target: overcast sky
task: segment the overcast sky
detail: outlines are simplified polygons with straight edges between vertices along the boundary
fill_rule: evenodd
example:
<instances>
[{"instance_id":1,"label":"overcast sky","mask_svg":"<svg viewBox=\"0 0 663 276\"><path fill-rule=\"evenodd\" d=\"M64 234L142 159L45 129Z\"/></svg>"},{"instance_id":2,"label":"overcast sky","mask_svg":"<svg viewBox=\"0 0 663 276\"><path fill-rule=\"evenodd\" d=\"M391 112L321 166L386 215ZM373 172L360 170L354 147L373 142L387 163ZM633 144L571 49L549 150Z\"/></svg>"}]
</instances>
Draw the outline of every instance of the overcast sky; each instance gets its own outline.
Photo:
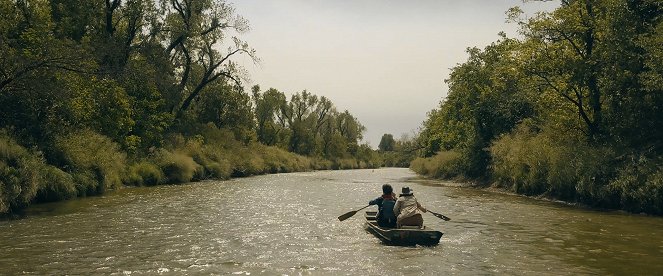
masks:
<instances>
[{"instance_id":1,"label":"overcast sky","mask_svg":"<svg viewBox=\"0 0 663 276\"><path fill-rule=\"evenodd\" d=\"M524 3L520 0L412 0L408 1L386 0L228 0L235 5L237 13L249 21L252 30L241 37L255 49L262 62L257 66L247 61L243 62L250 75L252 85L259 84L263 90L273 87L289 96L305 89L311 93L329 98L340 111L347 109L367 128L363 140L376 148L383 134L390 133L396 138L415 132L421 127L428 111L438 107L448 90L445 80L454 66L465 61L467 47L483 47L498 39L498 32L504 31L510 36L517 36L517 25L505 23L505 11L512 6L520 6L529 14L542 10L552 10L558 5L557 1Z\"/></svg>"}]
</instances>

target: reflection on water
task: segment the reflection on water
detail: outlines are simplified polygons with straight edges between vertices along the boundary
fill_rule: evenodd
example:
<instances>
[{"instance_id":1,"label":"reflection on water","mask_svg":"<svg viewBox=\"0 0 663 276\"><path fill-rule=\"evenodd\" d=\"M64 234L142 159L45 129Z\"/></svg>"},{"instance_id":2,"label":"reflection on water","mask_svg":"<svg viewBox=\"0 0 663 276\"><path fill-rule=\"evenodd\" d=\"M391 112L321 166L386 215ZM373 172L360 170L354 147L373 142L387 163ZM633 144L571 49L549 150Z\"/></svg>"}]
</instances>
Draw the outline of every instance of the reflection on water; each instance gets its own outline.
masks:
<instances>
[{"instance_id":1,"label":"reflection on water","mask_svg":"<svg viewBox=\"0 0 663 276\"><path fill-rule=\"evenodd\" d=\"M663 220L658 218L581 210L553 203L465 188L453 183L416 180L411 172L405 169L381 169L377 170L333 171L271 175L225 181L212 181L187 185L124 189L106 196L35 206L24 219L0 222L0 274L34 273L39 274L172 274L223 273L245 275L254 274L355 274L364 275L393 274L573 274L653 274L663 270L660 258L663 254ZM342 222L335 220L338 215L361 207L378 195L383 183L390 183L397 189L405 185L411 186L424 206L449 216L453 220L445 222L433 216L425 216L426 226L446 232L437 247L403 247L387 246L365 231L361 214Z\"/></svg>"}]
</instances>

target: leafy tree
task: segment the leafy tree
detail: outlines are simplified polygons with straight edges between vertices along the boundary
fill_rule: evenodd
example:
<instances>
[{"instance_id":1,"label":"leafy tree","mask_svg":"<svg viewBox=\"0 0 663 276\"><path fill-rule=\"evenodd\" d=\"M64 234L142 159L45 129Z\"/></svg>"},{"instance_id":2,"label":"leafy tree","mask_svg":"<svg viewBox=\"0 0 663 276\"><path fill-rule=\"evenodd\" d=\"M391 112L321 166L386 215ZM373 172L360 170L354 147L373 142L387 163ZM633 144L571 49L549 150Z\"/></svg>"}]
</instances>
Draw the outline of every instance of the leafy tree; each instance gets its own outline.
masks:
<instances>
[{"instance_id":1,"label":"leafy tree","mask_svg":"<svg viewBox=\"0 0 663 276\"><path fill-rule=\"evenodd\" d=\"M378 147L380 151L394 151L395 141L392 134L384 134L382 137Z\"/></svg>"},{"instance_id":2,"label":"leafy tree","mask_svg":"<svg viewBox=\"0 0 663 276\"><path fill-rule=\"evenodd\" d=\"M296 153L307 155L314 153L315 149L315 135L312 130L315 120L312 115L318 102L318 97L304 90L300 93L293 94L283 114L287 119L291 133L289 143L289 150Z\"/></svg>"},{"instance_id":3,"label":"leafy tree","mask_svg":"<svg viewBox=\"0 0 663 276\"><path fill-rule=\"evenodd\" d=\"M430 112L417 141L427 158L413 161L412 168L426 175L448 177L459 175L484 178L501 183L513 191L579 201L598 206L659 213L663 209L660 181L654 179L660 172L663 132L656 124L662 119L658 108L663 104L661 58L661 31L663 27L663 5L661 1L644 0L634 1L617 0L595 1L565 0L557 10L522 19L519 7L509 10L509 18L521 25L522 40L510 39L504 35L496 42L481 50L470 47L468 61L453 68L448 81L449 93L437 109Z\"/></svg>"},{"instance_id":4,"label":"leafy tree","mask_svg":"<svg viewBox=\"0 0 663 276\"><path fill-rule=\"evenodd\" d=\"M564 99L574 106L584 126L581 130L592 139L596 139L603 133L603 107L602 103L605 93L599 82L601 71L607 65L602 58L608 44L601 43L606 34L600 26L606 19L604 10L608 1L601 2L591 1L562 1L562 6L551 13L542 13L526 21L520 21L521 29L526 38L526 55L532 58L526 66L528 73L537 77L539 85ZM519 9L512 9L512 18L518 17Z\"/></svg>"},{"instance_id":5,"label":"leafy tree","mask_svg":"<svg viewBox=\"0 0 663 276\"><path fill-rule=\"evenodd\" d=\"M122 76L118 78L120 83L128 95L131 108L131 117L135 124L128 134L126 145L128 149L135 153L139 149L145 149L155 146L161 146L163 141L163 136L166 131L171 125L173 118L172 114L167 109L165 97L162 91L166 89L160 76L167 75L158 69L156 64L150 63L144 56L140 55L138 57L131 60L124 70Z\"/></svg>"},{"instance_id":6,"label":"leafy tree","mask_svg":"<svg viewBox=\"0 0 663 276\"><path fill-rule=\"evenodd\" d=\"M174 62L178 78L178 94L172 108L176 119L181 118L192 103L200 94L206 86L220 80L231 80L239 87L241 87L240 81L237 75L240 70L239 66L230 60L236 54L245 54L257 61L255 50L251 49L248 44L235 37L231 38L232 42L225 51L219 51L227 32L233 31L239 33L243 33L249 30L247 21L241 17L234 14L234 8L224 1L216 1L212 0L202 1L172 0L168 5L164 3L167 13L162 22L163 26L160 31L167 41L166 52Z\"/></svg>"},{"instance_id":7,"label":"leafy tree","mask_svg":"<svg viewBox=\"0 0 663 276\"><path fill-rule=\"evenodd\" d=\"M494 138L504 133L508 133L514 126L525 118L531 117L534 113L534 108L528 96L526 83L527 79L517 65L522 63L518 55L520 48L520 43L503 35L501 40L488 46L482 51L476 48L467 49L469 56L468 61L453 68L450 77L446 81L449 85L449 93L447 97L441 104L439 109L431 111L420 136L425 152L425 156L431 156L442 150L457 150L463 153L463 158L467 176L479 176L485 174L490 158L486 149Z\"/></svg>"},{"instance_id":8,"label":"leafy tree","mask_svg":"<svg viewBox=\"0 0 663 276\"><path fill-rule=\"evenodd\" d=\"M352 115L346 109L344 112L339 114L336 121L339 134L344 138L347 145L347 151L352 155L356 155L359 147L359 142L363 137L363 132L365 131L365 127Z\"/></svg>"},{"instance_id":9,"label":"leafy tree","mask_svg":"<svg viewBox=\"0 0 663 276\"><path fill-rule=\"evenodd\" d=\"M250 96L235 87L219 83L208 86L200 96L201 100L195 109L197 116L195 121L201 123L213 123L219 128L224 128L234 130L237 140L243 140L247 142L254 139L253 129L254 127L254 117L251 108Z\"/></svg>"},{"instance_id":10,"label":"leafy tree","mask_svg":"<svg viewBox=\"0 0 663 276\"><path fill-rule=\"evenodd\" d=\"M277 145L279 141L279 133L283 131L283 127L281 126L275 121L280 110L280 107L286 105L286 96L281 92L273 88L269 89L262 94L261 95L259 86L254 86L252 90L255 109L254 113L255 113L257 127L256 131L257 133L258 141L266 145Z\"/></svg>"}]
</instances>

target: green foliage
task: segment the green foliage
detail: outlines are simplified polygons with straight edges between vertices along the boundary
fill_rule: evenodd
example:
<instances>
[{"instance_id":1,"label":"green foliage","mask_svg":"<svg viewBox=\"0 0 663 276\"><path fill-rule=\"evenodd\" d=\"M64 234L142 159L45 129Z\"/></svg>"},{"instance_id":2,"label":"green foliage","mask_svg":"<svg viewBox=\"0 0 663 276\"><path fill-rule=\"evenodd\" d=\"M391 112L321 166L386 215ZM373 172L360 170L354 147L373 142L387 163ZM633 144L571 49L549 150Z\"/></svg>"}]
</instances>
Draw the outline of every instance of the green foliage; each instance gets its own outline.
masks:
<instances>
[{"instance_id":1,"label":"green foliage","mask_svg":"<svg viewBox=\"0 0 663 276\"><path fill-rule=\"evenodd\" d=\"M422 141L426 141L427 139L420 136L426 134L420 133L412 137L409 135L404 134L400 139L394 141L393 151L380 151L383 166L390 167L403 167L405 168L410 167L411 162L416 159L419 153L427 152L426 146L421 145Z\"/></svg>"},{"instance_id":2,"label":"green foliage","mask_svg":"<svg viewBox=\"0 0 663 276\"><path fill-rule=\"evenodd\" d=\"M619 207L629 211L638 213L642 212L646 213L663 215L663 161L659 158L655 159L651 159L644 156L632 156L632 159L627 161L626 165L619 169L617 177L610 183L608 188L615 196L619 197ZM617 202L609 202L616 205Z\"/></svg>"},{"instance_id":3,"label":"green foliage","mask_svg":"<svg viewBox=\"0 0 663 276\"><path fill-rule=\"evenodd\" d=\"M531 195L545 195L566 200L575 200L578 188L582 189L580 185L575 184L580 182L582 175L588 179L595 179L596 175L583 166L594 166L596 162L606 161L604 158L593 161L586 157L594 150L581 140L564 140L546 133L537 133L526 127L522 126L512 134L503 136L494 143L490 150L493 157L492 169L495 181L515 192ZM595 186L592 182L589 186Z\"/></svg>"},{"instance_id":4,"label":"green foliage","mask_svg":"<svg viewBox=\"0 0 663 276\"><path fill-rule=\"evenodd\" d=\"M618 208L636 212L660 213L660 157L663 153L663 129L657 125L663 119L659 108L663 105L661 53L663 22L663 7L659 1L637 1L610 0L606 1L562 1L561 6L553 11L522 19L519 7L508 11L510 20L518 23L521 28L522 40L509 39L502 33L501 39L482 50L470 47L468 61L453 68L448 81L449 93L437 109L430 112L419 135L418 144L423 150L420 156L429 158L416 160L410 165L416 172L435 177L453 177L458 175L494 181L514 192L551 197L603 207Z\"/></svg>"},{"instance_id":5,"label":"green foliage","mask_svg":"<svg viewBox=\"0 0 663 276\"><path fill-rule=\"evenodd\" d=\"M253 99L255 107L255 114L257 127L256 128L258 141L266 145L277 145L280 139L278 135L284 128L279 123L275 121L279 112L281 107L286 105L286 96L281 92L273 88L271 88L260 95L260 86L255 86L253 90Z\"/></svg>"},{"instance_id":6,"label":"green foliage","mask_svg":"<svg viewBox=\"0 0 663 276\"><path fill-rule=\"evenodd\" d=\"M183 153L177 152L171 152L165 149L161 149L157 151L154 159L166 178L166 183L174 184L181 183L185 183L191 181L196 173L196 172L200 170L200 165L193 160L193 158Z\"/></svg>"},{"instance_id":7,"label":"green foliage","mask_svg":"<svg viewBox=\"0 0 663 276\"><path fill-rule=\"evenodd\" d=\"M359 168L359 164L356 159L350 158L343 158L339 159L333 160L332 169L339 170L355 169Z\"/></svg>"},{"instance_id":8,"label":"green foliage","mask_svg":"<svg viewBox=\"0 0 663 276\"><path fill-rule=\"evenodd\" d=\"M94 195L102 193L107 190L119 188L122 183L121 178L126 170L126 156L120 149L118 145L105 136L96 133L90 130L81 130L57 139L56 144L62 164L66 171L72 175L75 184L79 195Z\"/></svg>"},{"instance_id":9,"label":"green foliage","mask_svg":"<svg viewBox=\"0 0 663 276\"><path fill-rule=\"evenodd\" d=\"M595 206L609 208L618 208L634 212L645 212L653 214L663 214L663 197L661 182L661 158L652 159L642 155L628 155L616 156L609 148L593 147L583 140L561 139L547 132L535 133L523 127L516 132L502 137L492 146L494 179L497 183L515 192L531 195L539 195L571 201L576 201Z\"/></svg>"},{"instance_id":10,"label":"green foliage","mask_svg":"<svg viewBox=\"0 0 663 276\"><path fill-rule=\"evenodd\" d=\"M289 151L308 156L319 156L329 159L357 158L366 159L358 156L360 147L359 142L362 138L362 134L365 129L353 115L347 110L342 113L338 112L331 101L324 97L319 97L305 90L292 95L288 102L282 92L272 88L261 94L260 89L257 85L252 92L257 126L256 131L258 141L268 145L276 145ZM380 163L372 161L368 163Z\"/></svg>"},{"instance_id":11,"label":"green foliage","mask_svg":"<svg viewBox=\"0 0 663 276\"><path fill-rule=\"evenodd\" d=\"M3 157L0 213L19 210L32 202L52 201L102 193L122 185L155 185L213 178L222 179L237 176L331 168L335 166L331 159L338 160L336 168L378 167L381 161L371 149L359 144L365 128L347 111L339 113L329 99L305 91L295 94L288 100L283 92L271 88L262 94L257 86L251 95L243 90L244 70L233 59L241 54L257 61L254 50L236 35L248 31L248 22L236 14L233 6L223 0L197 1L110 0L106 3L78 0L21 1L0 0L0 129L10 130L13 136L6 144L12 157Z\"/></svg>"},{"instance_id":12,"label":"green foliage","mask_svg":"<svg viewBox=\"0 0 663 276\"><path fill-rule=\"evenodd\" d=\"M41 180L40 169L44 165L42 159L36 155L31 153L26 149L18 144L4 133L0 133L0 213L22 209L30 203L37 193L40 187Z\"/></svg>"},{"instance_id":13,"label":"green foliage","mask_svg":"<svg viewBox=\"0 0 663 276\"><path fill-rule=\"evenodd\" d=\"M124 73L121 78L121 84L128 96L131 109L131 120L135 122L128 137L136 137L134 143L126 143L128 150L133 153L146 149L153 146L162 146L164 132L170 127L174 116L166 110L166 101L159 88L159 82L166 74L162 72L159 77L156 67L145 60L145 57L132 59L127 66Z\"/></svg>"},{"instance_id":14,"label":"green foliage","mask_svg":"<svg viewBox=\"0 0 663 276\"><path fill-rule=\"evenodd\" d=\"M464 174L464 162L460 153L452 151L442 151L430 158L418 158L412 161L410 165L410 168L417 173L425 176L437 178L449 178L462 177Z\"/></svg>"},{"instance_id":15,"label":"green foliage","mask_svg":"<svg viewBox=\"0 0 663 276\"><path fill-rule=\"evenodd\" d=\"M483 51L476 48L468 49L469 57L467 62L454 68L447 82L450 89L448 96L441 104L439 109L432 111L424 125L419 144L424 145L424 157L431 156L440 151L452 150L461 154L464 170L461 174L470 177L485 177L491 157L485 150L493 139L501 134L510 132L521 120L534 115L533 100L529 99L522 70L517 67L520 63L517 57L519 45L515 40L504 38L502 40L492 44Z\"/></svg>"},{"instance_id":16,"label":"green foliage","mask_svg":"<svg viewBox=\"0 0 663 276\"><path fill-rule=\"evenodd\" d=\"M125 143L125 138L132 129L134 122L131 117L132 112L128 96L122 87L118 86L116 82L111 80L98 79L94 77L88 78L84 76L71 74L62 75L64 85L63 89L72 93L66 109L68 111L67 116L71 125L77 128L88 128L109 137L118 143Z\"/></svg>"},{"instance_id":17,"label":"green foliage","mask_svg":"<svg viewBox=\"0 0 663 276\"><path fill-rule=\"evenodd\" d=\"M382 137L378 146L378 149L381 151L394 151L395 141L392 134L384 134Z\"/></svg>"},{"instance_id":18,"label":"green foliage","mask_svg":"<svg viewBox=\"0 0 663 276\"><path fill-rule=\"evenodd\" d=\"M218 127L232 130L235 134L236 139L248 142L255 139L251 136L254 136L253 131L254 122L250 99L249 95L230 86L226 85L215 85L207 87L200 96L200 104L194 106L192 112L196 113L196 117L195 122L202 123L212 123Z\"/></svg>"},{"instance_id":19,"label":"green foliage","mask_svg":"<svg viewBox=\"0 0 663 276\"><path fill-rule=\"evenodd\" d=\"M49 202L70 199L76 197L78 193L73 177L69 174L53 166L46 165L41 168L41 173L42 183L34 199L35 202Z\"/></svg>"},{"instance_id":20,"label":"green foliage","mask_svg":"<svg viewBox=\"0 0 663 276\"><path fill-rule=\"evenodd\" d=\"M128 169L128 173L124 182L126 184L136 186L152 186L164 183L166 178L160 168L156 165L146 161L142 161L131 165Z\"/></svg>"}]
</instances>

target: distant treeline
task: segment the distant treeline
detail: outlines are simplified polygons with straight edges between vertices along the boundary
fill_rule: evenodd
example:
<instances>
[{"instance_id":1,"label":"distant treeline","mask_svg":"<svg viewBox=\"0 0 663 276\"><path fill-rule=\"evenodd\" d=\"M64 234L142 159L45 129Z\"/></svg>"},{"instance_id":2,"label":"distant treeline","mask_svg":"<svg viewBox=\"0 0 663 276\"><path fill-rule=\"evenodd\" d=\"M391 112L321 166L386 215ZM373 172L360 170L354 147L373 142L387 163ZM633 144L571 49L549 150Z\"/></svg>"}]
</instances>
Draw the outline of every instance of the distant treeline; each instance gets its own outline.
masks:
<instances>
[{"instance_id":1,"label":"distant treeline","mask_svg":"<svg viewBox=\"0 0 663 276\"><path fill-rule=\"evenodd\" d=\"M247 21L234 13L233 7L222 0L189 1L119 0L94 1L84 0L0 0L0 213L16 212L35 202L53 201L96 194L125 185L151 185L188 182L192 180L318 169L373 168L381 165L380 156L367 145L359 144L364 128L349 111L338 111L329 99L304 91L287 98L282 92L272 89L261 91L257 86L246 92L241 82L246 78L243 68L232 60L240 55L258 61L254 50L237 37L249 29Z\"/></svg>"},{"instance_id":2,"label":"distant treeline","mask_svg":"<svg viewBox=\"0 0 663 276\"><path fill-rule=\"evenodd\" d=\"M605 208L614 208L663 215L663 0L625 0L579 1L561 1L561 6L552 12L523 19L519 7L508 10L509 19L520 25L522 38L516 39L504 36L484 49L470 48L467 62L454 67L448 79L449 92L438 108L430 112L418 139L424 158L415 160L410 167L421 174L435 177L476 179L523 194L555 198Z\"/></svg>"}]
</instances>

